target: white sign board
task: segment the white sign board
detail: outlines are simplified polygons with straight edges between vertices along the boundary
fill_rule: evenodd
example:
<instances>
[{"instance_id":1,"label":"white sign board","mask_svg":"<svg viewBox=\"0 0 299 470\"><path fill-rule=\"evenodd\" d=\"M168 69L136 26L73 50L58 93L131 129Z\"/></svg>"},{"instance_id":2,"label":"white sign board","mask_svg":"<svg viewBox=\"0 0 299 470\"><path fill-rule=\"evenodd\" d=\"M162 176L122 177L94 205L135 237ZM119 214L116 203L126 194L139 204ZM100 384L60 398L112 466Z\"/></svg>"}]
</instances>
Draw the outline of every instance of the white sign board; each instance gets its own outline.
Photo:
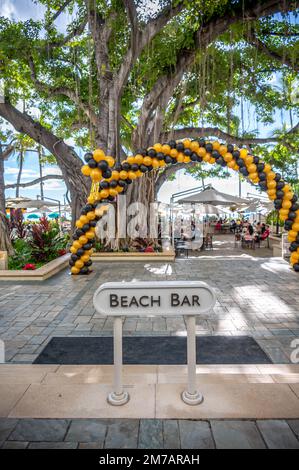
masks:
<instances>
[{"instance_id":1,"label":"white sign board","mask_svg":"<svg viewBox=\"0 0 299 470\"><path fill-rule=\"evenodd\" d=\"M216 300L214 292L206 283L198 281L144 281L140 282L110 282L102 284L96 291L93 298L93 302L96 310L104 316L147 316L196 315L208 312L214 307Z\"/></svg>"}]
</instances>

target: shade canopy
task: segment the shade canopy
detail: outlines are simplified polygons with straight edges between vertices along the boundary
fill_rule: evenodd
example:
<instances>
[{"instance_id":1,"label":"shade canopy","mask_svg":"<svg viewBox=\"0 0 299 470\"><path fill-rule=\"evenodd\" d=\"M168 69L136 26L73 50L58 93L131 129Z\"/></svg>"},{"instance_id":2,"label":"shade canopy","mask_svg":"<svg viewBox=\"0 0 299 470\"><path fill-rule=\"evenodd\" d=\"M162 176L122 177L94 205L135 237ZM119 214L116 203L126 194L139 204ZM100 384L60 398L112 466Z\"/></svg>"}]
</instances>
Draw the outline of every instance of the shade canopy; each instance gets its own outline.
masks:
<instances>
[{"instance_id":1,"label":"shade canopy","mask_svg":"<svg viewBox=\"0 0 299 470\"><path fill-rule=\"evenodd\" d=\"M31 219L39 219L39 216L36 214L31 214L26 218Z\"/></svg>"},{"instance_id":2,"label":"shade canopy","mask_svg":"<svg viewBox=\"0 0 299 470\"><path fill-rule=\"evenodd\" d=\"M209 204L201 204L199 210L201 214L208 215L218 215L224 212L217 207L213 205Z\"/></svg>"},{"instance_id":3,"label":"shade canopy","mask_svg":"<svg viewBox=\"0 0 299 470\"><path fill-rule=\"evenodd\" d=\"M251 201L242 198L224 193L218 191L213 188L207 188L200 192L179 200L178 203L195 203L210 204L214 206L217 205L228 205L226 206L237 204L247 204Z\"/></svg>"},{"instance_id":4,"label":"shade canopy","mask_svg":"<svg viewBox=\"0 0 299 470\"><path fill-rule=\"evenodd\" d=\"M24 209L31 208L35 208L39 209L45 206L45 204L52 207L57 206L57 203L52 202L45 200L35 199L31 199L29 200L25 200L17 204L16 204L15 208L20 209L18 208Z\"/></svg>"},{"instance_id":5,"label":"shade canopy","mask_svg":"<svg viewBox=\"0 0 299 470\"><path fill-rule=\"evenodd\" d=\"M6 203L6 208L11 209L17 208L16 207L16 205L22 202L29 201L30 199L31 198L21 197L14 197L16 198L10 197L12 198L6 198L5 205Z\"/></svg>"}]
</instances>

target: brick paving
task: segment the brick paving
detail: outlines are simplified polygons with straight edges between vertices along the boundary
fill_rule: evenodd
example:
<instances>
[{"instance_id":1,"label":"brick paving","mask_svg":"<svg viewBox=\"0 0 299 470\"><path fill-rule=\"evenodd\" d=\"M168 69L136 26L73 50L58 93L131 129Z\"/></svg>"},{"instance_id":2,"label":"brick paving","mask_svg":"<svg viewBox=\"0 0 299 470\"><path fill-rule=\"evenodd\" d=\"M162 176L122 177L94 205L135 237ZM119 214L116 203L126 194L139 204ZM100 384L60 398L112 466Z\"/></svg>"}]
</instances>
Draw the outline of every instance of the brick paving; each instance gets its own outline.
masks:
<instances>
[{"instance_id":1,"label":"brick paving","mask_svg":"<svg viewBox=\"0 0 299 470\"><path fill-rule=\"evenodd\" d=\"M235 449L261 449L265 448L278 449L299 449L298 433L299 420L266 420L262 421L246 420L195 420L123 419L75 419L71 420L59 419L25 419L19 420L7 418L0 418L0 449L7 449L105 449L133 449L137 448L154 449Z\"/></svg>"},{"instance_id":2,"label":"brick paving","mask_svg":"<svg viewBox=\"0 0 299 470\"><path fill-rule=\"evenodd\" d=\"M102 318L93 308L92 297L96 288L104 282L127 280L204 280L214 288L217 296L217 303L212 313L204 315L197 319L197 335L249 335L254 337L275 363L289 363L293 340L299 337L299 277L286 262L277 258L256 258L244 253L234 256L217 256L192 257L188 259L178 259L172 263L94 263L92 273L88 276L70 276L67 269L50 279L41 283L8 282L0 281L0 339L5 340L6 362L32 363L53 336L92 336L111 335L113 322L111 318ZM182 317L144 319L136 317L131 317L124 320L124 335L169 335L180 334L185 331L185 324Z\"/></svg>"}]
</instances>

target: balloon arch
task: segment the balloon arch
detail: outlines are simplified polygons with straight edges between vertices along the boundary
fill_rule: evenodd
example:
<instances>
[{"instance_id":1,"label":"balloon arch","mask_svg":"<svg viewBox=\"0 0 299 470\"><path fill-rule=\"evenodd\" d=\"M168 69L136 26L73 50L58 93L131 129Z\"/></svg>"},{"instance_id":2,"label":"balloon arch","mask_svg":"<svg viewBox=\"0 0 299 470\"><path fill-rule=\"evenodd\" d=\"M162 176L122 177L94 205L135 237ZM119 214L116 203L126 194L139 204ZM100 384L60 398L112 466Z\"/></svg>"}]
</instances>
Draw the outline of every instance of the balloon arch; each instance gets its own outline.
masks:
<instances>
[{"instance_id":1,"label":"balloon arch","mask_svg":"<svg viewBox=\"0 0 299 470\"><path fill-rule=\"evenodd\" d=\"M158 143L148 149L139 149L135 156L130 156L120 164L115 164L114 158L106 155L101 149L86 153L84 158L86 163L82 168L82 173L92 179L91 191L87 203L81 211L81 215L76 224L76 229L73 235L73 243L70 249L71 253L70 265L72 274L88 274L95 241L95 228L105 211L103 207L96 209L99 203L106 203L115 201L118 193L125 192L129 184L151 170L179 163L200 162L215 163L223 167L228 167L239 172L253 183L258 184L262 191L266 191L270 199L274 201L274 206L279 212L280 220L284 221L284 226L288 233L291 254L290 262L295 271L299 272L299 203L289 184L283 180L280 174L273 171L270 164L263 162L259 157L251 155L246 148L239 148L231 144L223 144L217 141L207 142L204 138L199 139L176 141L172 140L163 144Z\"/></svg>"}]
</instances>

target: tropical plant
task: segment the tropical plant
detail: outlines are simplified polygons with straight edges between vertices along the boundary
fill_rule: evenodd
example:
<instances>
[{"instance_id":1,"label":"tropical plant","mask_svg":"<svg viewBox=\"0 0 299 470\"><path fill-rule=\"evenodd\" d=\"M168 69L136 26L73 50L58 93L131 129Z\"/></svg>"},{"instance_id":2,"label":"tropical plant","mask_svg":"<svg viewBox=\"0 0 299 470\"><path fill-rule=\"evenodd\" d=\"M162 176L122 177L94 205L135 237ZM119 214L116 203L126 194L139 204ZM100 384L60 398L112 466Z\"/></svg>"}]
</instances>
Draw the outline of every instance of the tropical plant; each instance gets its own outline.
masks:
<instances>
[{"instance_id":1,"label":"tropical plant","mask_svg":"<svg viewBox=\"0 0 299 470\"><path fill-rule=\"evenodd\" d=\"M24 219L22 209L11 209L10 212L10 230L11 238L12 240L19 239L25 239L25 238L28 234L28 230L29 228Z\"/></svg>"}]
</instances>

